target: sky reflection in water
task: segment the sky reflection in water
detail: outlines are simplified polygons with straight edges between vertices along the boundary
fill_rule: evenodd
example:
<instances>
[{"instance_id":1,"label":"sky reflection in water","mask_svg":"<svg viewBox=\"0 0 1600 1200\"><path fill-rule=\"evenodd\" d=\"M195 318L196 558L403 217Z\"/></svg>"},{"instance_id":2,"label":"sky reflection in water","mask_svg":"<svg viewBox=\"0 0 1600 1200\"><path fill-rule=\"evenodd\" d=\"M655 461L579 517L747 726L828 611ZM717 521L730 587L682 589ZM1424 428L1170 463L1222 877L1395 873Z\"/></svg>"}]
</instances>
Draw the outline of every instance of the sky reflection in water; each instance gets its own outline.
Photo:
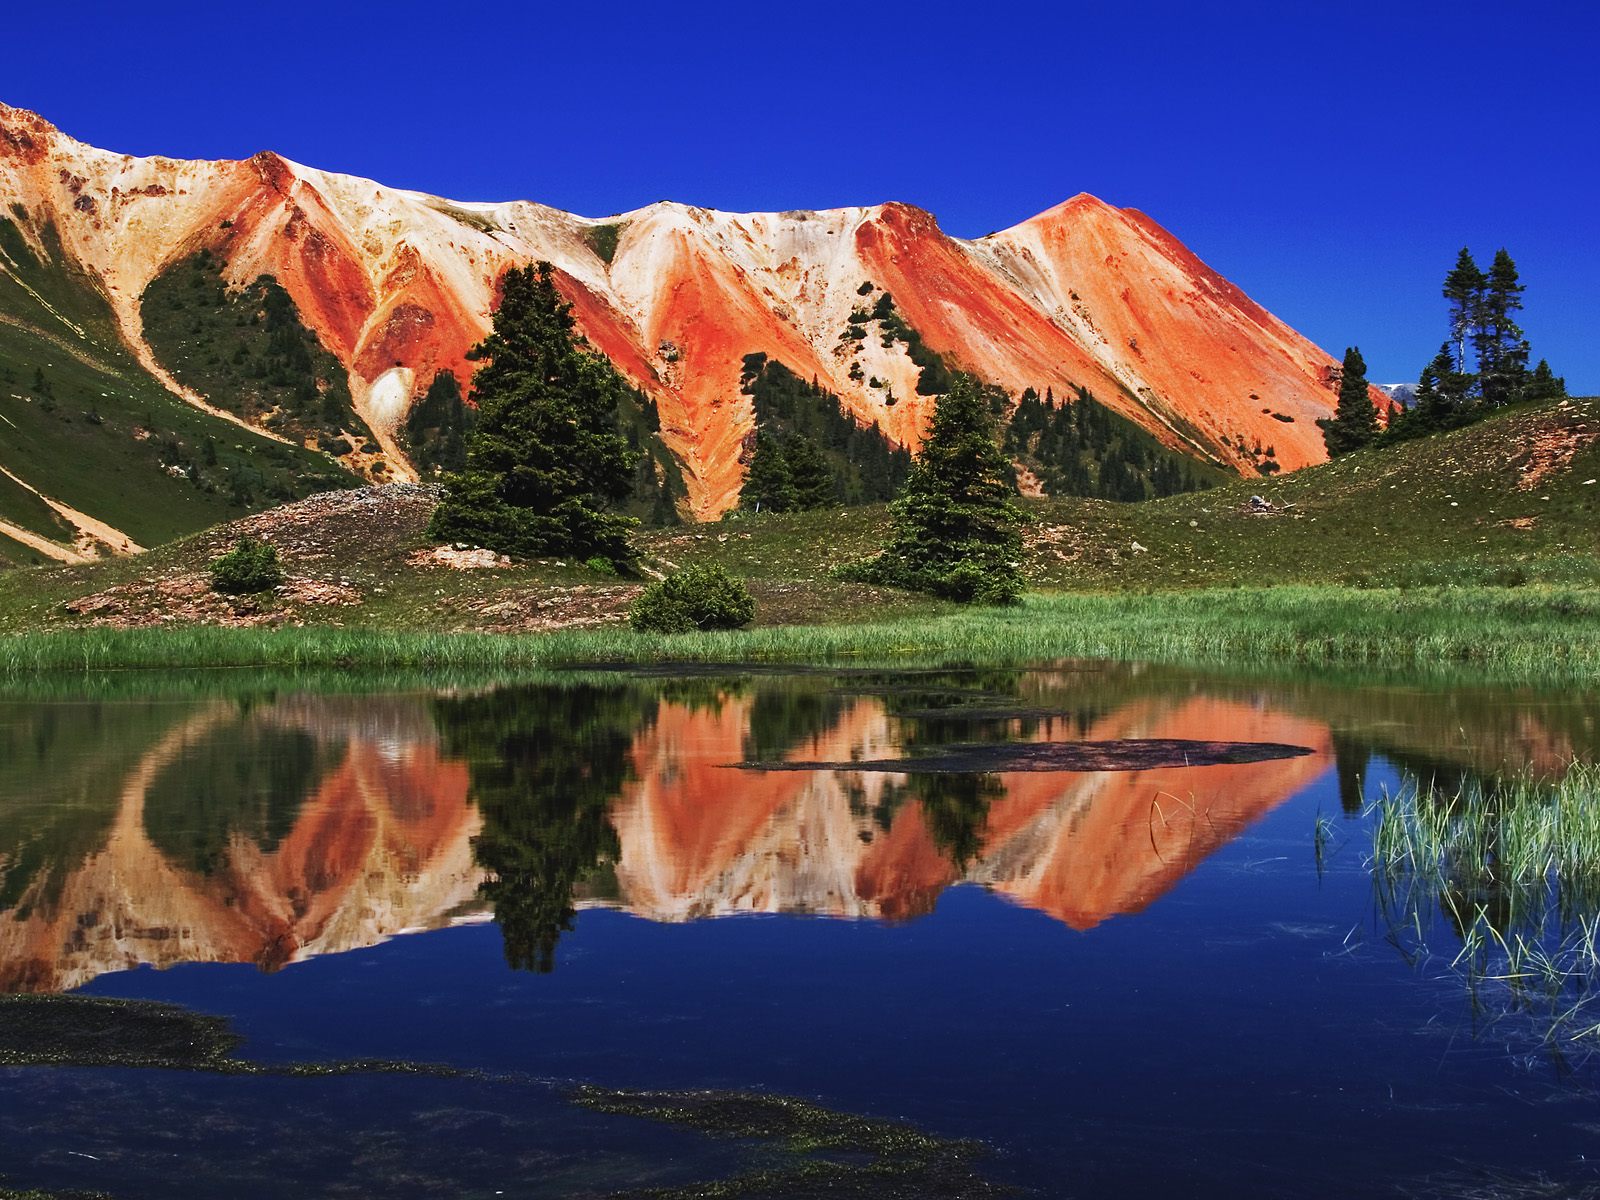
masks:
<instances>
[{"instance_id":1,"label":"sky reflection in water","mask_svg":"<svg viewBox=\"0 0 1600 1200\"><path fill-rule=\"evenodd\" d=\"M401 1057L626 1087L729 1087L777 1090L994 1144L988 1175L1054 1195L1310 1195L1403 1183L1429 1195L1425 1175L1490 1170L1578 1179L1600 1145L1588 1063L1542 1054L1500 1027L1476 1037L1471 1008L1436 960L1410 965L1375 920L1362 801L1408 772L1444 781L1594 757L1600 701L1582 695L1248 681L1087 663L1039 672L591 677L570 684L389 696L283 695L173 703L3 703L0 714L0 987L158 998L232 1016L262 1059ZM159 1195L179 1160L202 1160L239 1195L331 1194L381 1181L392 1194L602 1194L635 1180L678 1181L722 1172L729 1147L638 1123L576 1116L542 1083L508 1090L457 1082L165 1080L122 1071L0 1072L0 1170L17 1183L106 1187L117 1195ZM731 763L913 758L959 742L1124 739L1262 742L1310 752L1257 763L1073 773L746 772ZM1320 867L1313 846L1318 814L1333 819Z\"/></svg>"}]
</instances>

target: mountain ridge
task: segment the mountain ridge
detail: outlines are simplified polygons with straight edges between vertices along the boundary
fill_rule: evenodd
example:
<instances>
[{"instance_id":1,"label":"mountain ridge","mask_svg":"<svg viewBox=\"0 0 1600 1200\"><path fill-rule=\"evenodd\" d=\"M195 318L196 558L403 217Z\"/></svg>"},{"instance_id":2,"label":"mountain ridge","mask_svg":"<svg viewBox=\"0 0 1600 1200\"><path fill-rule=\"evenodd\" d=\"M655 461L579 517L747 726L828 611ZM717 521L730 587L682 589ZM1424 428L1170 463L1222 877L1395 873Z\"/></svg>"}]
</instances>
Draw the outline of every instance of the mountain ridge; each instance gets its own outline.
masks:
<instances>
[{"instance_id":1,"label":"mountain ridge","mask_svg":"<svg viewBox=\"0 0 1600 1200\"><path fill-rule=\"evenodd\" d=\"M905 447L918 445L934 398L917 391L921 370L881 321L849 339L850 317L888 292L904 323L945 359L1017 394L1030 385L1064 400L1080 387L1184 453L1253 474L1269 446L1280 468L1293 469L1324 458L1316 419L1331 412L1333 360L1204 264L1151 218L1082 193L1009 229L968 241L943 234L934 215L903 201L819 211L731 213L666 200L604 218L578 216L531 201L459 202L298 164L272 151L220 162L122 155L85 146L35 114L0 104L0 200L36 251L49 253L45 228L53 226L70 263L98 281L130 348L153 375L182 392L171 363L160 362L143 337L141 297L154 279L202 249L220 257L226 282L239 288L268 273L287 290L305 324L348 371L355 412L370 430L390 479L416 476L396 435L407 410L441 369L470 378L466 352L487 331L501 273L529 261L550 260L583 334L659 405L663 438L682 463L693 517L712 518L736 504L755 416L739 382L743 356L760 351L837 394L851 415Z\"/></svg>"}]
</instances>

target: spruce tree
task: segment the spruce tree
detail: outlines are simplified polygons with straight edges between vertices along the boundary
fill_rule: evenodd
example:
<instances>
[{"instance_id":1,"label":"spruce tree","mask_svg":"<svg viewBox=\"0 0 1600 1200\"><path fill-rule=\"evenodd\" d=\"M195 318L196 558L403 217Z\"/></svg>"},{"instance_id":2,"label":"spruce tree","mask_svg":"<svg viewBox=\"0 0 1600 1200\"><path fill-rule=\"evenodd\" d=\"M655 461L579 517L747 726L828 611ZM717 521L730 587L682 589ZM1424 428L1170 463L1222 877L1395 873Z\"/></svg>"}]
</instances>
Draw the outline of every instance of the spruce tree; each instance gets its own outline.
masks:
<instances>
[{"instance_id":1,"label":"spruce tree","mask_svg":"<svg viewBox=\"0 0 1600 1200\"><path fill-rule=\"evenodd\" d=\"M466 464L466 436L471 427L473 411L464 404L457 378L453 372L446 370L437 373L424 396L408 414L404 428L404 440L415 465L424 473L462 470Z\"/></svg>"},{"instance_id":2,"label":"spruce tree","mask_svg":"<svg viewBox=\"0 0 1600 1200\"><path fill-rule=\"evenodd\" d=\"M1022 592L1020 511L1014 503L1010 464L996 444L995 418L980 385L970 376L960 375L937 401L931 426L899 499L892 503L893 531L889 547L866 568L870 579L966 602L1013 603Z\"/></svg>"},{"instance_id":3,"label":"spruce tree","mask_svg":"<svg viewBox=\"0 0 1600 1200\"><path fill-rule=\"evenodd\" d=\"M833 506L837 501L834 476L816 443L802 433L789 435L784 445L784 458L794 495L794 508L804 511Z\"/></svg>"},{"instance_id":4,"label":"spruce tree","mask_svg":"<svg viewBox=\"0 0 1600 1200\"><path fill-rule=\"evenodd\" d=\"M609 509L631 492L636 457L617 428L617 404L630 392L627 384L607 360L589 351L555 285L552 267L543 261L536 267L514 268L503 277L503 297L490 333L468 356L479 363L472 385L479 420L468 442L465 470L446 476L445 492L428 529L435 540L469 543L516 556L565 555L632 561L627 531L637 522Z\"/></svg>"},{"instance_id":5,"label":"spruce tree","mask_svg":"<svg viewBox=\"0 0 1600 1200\"><path fill-rule=\"evenodd\" d=\"M796 506L796 495L782 447L772 436L763 431L758 431L754 450L740 496L741 507L762 512L791 512Z\"/></svg>"},{"instance_id":6,"label":"spruce tree","mask_svg":"<svg viewBox=\"0 0 1600 1200\"><path fill-rule=\"evenodd\" d=\"M1345 352L1337 407L1332 418L1320 419L1317 423L1322 430L1329 458L1333 458L1365 447L1375 440L1379 432L1375 409L1370 398L1365 365L1358 348L1350 347Z\"/></svg>"},{"instance_id":7,"label":"spruce tree","mask_svg":"<svg viewBox=\"0 0 1600 1200\"><path fill-rule=\"evenodd\" d=\"M1488 407L1498 407L1518 400L1526 382L1529 347L1513 315L1521 309L1524 286L1520 283L1516 265L1503 247L1496 254L1486 278L1479 306L1479 319L1474 341L1478 357L1481 397Z\"/></svg>"},{"instance_id":8,"label":"spruce tree","mask_svg":"<svg viewBox=\"0 0 1600 1200\"><path fill-rule=\"evenodd\" d=\"M1530 375L1527 383L1523 390L1523 399L1530 401L1546 401L1566 398L1567 394L1564 378L1554 375L1546 360L1541 359Z\"/></svg>"},{"instance_id":9,"label":"spruce tree","mask_svg":"<svg viewBox=\"0 0 1600 1200\"><path fill-rule=\"evenodd\" d=\"M1467 372L1466 348L1468 340L1479 322L1479 310L1486 279L1477 266L1469 248L1463 247L1459 253L1456 265L1446 276L1443 286L1443 296L1449 303L1450 342L1455 346L1454 364L1456 372L1463 374Z\"/></svg>"}]
</instances>

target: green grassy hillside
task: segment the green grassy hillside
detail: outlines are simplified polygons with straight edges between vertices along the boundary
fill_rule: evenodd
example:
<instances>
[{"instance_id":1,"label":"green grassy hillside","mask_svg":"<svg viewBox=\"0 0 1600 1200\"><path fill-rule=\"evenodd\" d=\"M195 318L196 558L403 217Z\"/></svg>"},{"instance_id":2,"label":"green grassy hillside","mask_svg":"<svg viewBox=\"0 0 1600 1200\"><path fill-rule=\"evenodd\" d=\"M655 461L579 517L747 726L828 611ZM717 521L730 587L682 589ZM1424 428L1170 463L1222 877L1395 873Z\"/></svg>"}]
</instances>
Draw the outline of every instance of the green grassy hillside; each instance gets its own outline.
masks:
<instances>
[{"instance_id":1,"label":"green grassy hillside","mask_svg":"<svg viewBox=\"0 0 1600 1200\"><path fill-rule=\"evenodd\" d=\"M40 492L116 527L140 544L151 546L274 503L354 482L352 477L323 455L278 443L199 411L168 392L138 364L119 339L108 304L95 281L69 268L51 229L43 231L46 255L36 255L12 220L0 216L0 465ZM35 496L0 475L0 518L48 539L71 546L70 529ZM41 555L0 534L0 565L27 565L41 560Z\"/></svg>"},{"instance_id":2,"label":"green grassy hillside","mask_svg":"<svg viewBox=\"0 0 1600 1200\"><path fill-rule=\"evenodd\" d=\"M1508 411L1467 429L1359 454L1271 481L1242 481L1199 493L1137 504L1068 500L1027 501L1027 576L1034 591L1138 592L1308 584L1410 590L1469 585L1509 596L1518 588L1593 598L1600 575L1600 399ZM0 576L0 630L177 621L324 624L391 629L528 631L606 623L623 612L640 584L558 560L491 570L457 570L418 558L429 549L423 532L437 495L430 487L400 486L318 498L185 539L137 558ZM736 514L717 524L640 531L645 562L659 570L710 559L753 581L761 624L846 623L937 614L947 608L919 596L840 582L830 570L879 549L889 530L888 510L881 506L779 515ZM204 590L205 564L244 529L275 541L298 588L239 611ZM73 614L63 602L103 598Z\"/></svg>"}]
</instances>

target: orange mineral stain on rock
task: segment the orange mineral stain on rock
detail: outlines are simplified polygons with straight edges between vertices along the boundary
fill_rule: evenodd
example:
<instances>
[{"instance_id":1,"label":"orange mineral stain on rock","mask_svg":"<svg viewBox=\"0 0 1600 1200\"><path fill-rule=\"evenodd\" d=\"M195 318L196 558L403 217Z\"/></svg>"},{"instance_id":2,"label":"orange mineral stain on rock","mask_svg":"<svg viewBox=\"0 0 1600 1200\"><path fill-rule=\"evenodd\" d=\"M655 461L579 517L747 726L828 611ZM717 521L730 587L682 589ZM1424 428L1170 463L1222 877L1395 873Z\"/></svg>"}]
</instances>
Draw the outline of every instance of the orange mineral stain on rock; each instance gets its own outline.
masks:
<instances>
[{"instance_id":1,"label":"orange mineral stain on rock","mask_svg":"<svg viewBox=\"0 0 1600 1200\"><path fill-rule=\"evenodd\" d=\"M65 256L102 285L129 346L148 364L138 299L161 270L204 248L219 255L230 283L275 275L321 341L345 365L357 407L404 476L404 458L391 433L440 369L470 378L466 351L487 331L505 269L549 260L589 342L659 404L664 438L685 466L692 515L712 519L736 504L743 476L740 451L754 416L739 383L742 356L761 351L837 394L854 417L910 448L919 444L934 400L916 393L918 371L900 344L883 347L876 329L856 349L840 340L864 283L892 292L898 311L948 360L1012 391L1050 388L1063 400L1082 386L1177 449L1250 472L1248 445L1274 446L1285 470L1324 458L1316 419L1333 411L1332 358L1255 304L1144 215L1081 195L1011 229L973 241L946 236L930 214L905 204L777 214L739 214L665 202L599 221L527 202L468 205L301 166L268 151L235 163L121 156L81 144L29 112L0 105L0 199L35 252L48 255L53 226ZM617 226L616 251L607 263L595 251L594 230L601 224Z\"/></svg>"}]
</instances>

